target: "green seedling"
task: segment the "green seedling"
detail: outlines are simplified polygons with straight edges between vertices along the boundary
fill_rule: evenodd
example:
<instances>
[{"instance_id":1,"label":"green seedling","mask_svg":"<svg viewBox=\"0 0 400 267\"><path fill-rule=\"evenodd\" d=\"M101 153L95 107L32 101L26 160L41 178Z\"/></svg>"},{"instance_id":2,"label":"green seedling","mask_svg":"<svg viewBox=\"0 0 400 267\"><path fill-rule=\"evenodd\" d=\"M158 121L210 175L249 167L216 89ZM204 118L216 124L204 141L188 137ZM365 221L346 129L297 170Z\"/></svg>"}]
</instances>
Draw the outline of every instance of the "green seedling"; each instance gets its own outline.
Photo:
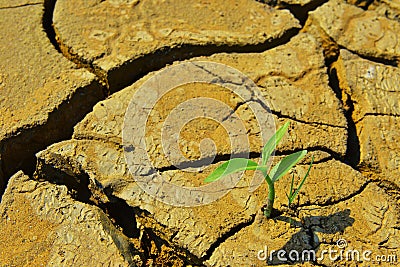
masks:
<instances>
[{"instance_id":1,"label":"green seedling","mask_svg":"<svg viewBox=\"0 0 400 267\"><path fill-rule=\"evenodd\" d=\"M269 167L267 164L271 155L289 127L289 122L286 122L268 141L263 148L261 155L261 165L251 160L243 158L234 158L224 163L215 169L204 181L207 182L212 182L230 174L247 170L254 170L261 171L268 185L269 190L268 191L267 203L263 214L268 218L270 218L272 213L275 196L275 189L274 184L283 176L290 171L290 169L294 166L307 154L307 150L298 151L285 157L280 161L268 172ZM288 197L291 204L303 185L309 173L312 163L311 163L307 173L303 179L297 190L293 190L293 179L292 184Z\"/></svg>"},{"instance_id":2,"label":"green seedling","mask_svg":"<svg viewBox=\"0 0 400 267\"><path fill-rule=\"evenodd\" d=\"M298 189L294 189L294 175L292 175L291 183L290 187L289 194L286 193L286 195L288 199L288 206L290 209L291 205L298 194L300 190L304 184L306 179L308 176L314 161L314 155L311 160L311 162L307 171L305 175L297 188Z\"/></svg>"}]
</instances>

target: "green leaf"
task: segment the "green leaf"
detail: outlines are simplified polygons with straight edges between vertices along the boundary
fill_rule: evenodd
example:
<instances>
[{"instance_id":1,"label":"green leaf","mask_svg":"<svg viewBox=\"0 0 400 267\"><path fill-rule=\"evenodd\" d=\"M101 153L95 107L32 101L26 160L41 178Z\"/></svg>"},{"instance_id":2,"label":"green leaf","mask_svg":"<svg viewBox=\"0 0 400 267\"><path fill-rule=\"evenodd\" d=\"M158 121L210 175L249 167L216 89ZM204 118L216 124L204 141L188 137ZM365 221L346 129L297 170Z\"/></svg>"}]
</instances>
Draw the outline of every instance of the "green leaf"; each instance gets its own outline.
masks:
<instances>
[{"instance_id":1,"label":"green leaf","mask_svg":"<svg viewBox=\"0 0 400 267\"><path fill-rule=\"evenodd\" d=\"M308 176L314 161L314 155L311 160L311 162L306 174L300 183L298 187L295 192L291 195L290 203L292 203L295 198L299 192L303 185L305 181Z\"/></svg>"},{"instance_id":2,"label":"green leaf","mask_svg":"<svg viewBox=\"0 0 400 267\"><path fill-rule=\"evenodd\" d=\"M282 127L278 129L275 133L268 141L263 148L262 153L262 165L266 165L267 162L270 156L275 149L278 144L284 135L286 133L290 123L288 120Z\"/></svg>"},{"instance_id":3,"label":"green leaf","mask_svg":"<svg viewBox=\"0 0 400 267\"><path fill-rule=\"evenodd\" d=\"M285 192L286 195L288 200L288 207L290 207L291 201L291 196L290 196Z\"/></svg>"},{"instance_id":4,"label":"green leaf","mask_svg":"<svg viewBox=\"0 0 400 267\"><path fill-rule=\"evenodd\" d=\"M293 193L294 181L294 173L292 176L290 188L289 192L289 196L286 192L286 195L288 199L288 207L290 207L290 203L291 204L293 200L292 197Z\"/></svg>"},{"instance_id":5,"label":"green leaf","mask_svg":"<svg viewBox=\"0 0 400 267\"><path fill-rule=\"evenodd\" d=\"M215 169L204 181L205 182L212 182L217 180L224 176L237 172L243 171L246 170L256 170L258 166L259 167L257 163L251 160L243 158L234 158L224 163Z\"/></svg>"},{"instance_id":6,"label":"green leaf","mask_svg":"<svg viewBox=\"0 0 400 267\"><path fill-rule=\"evenodd\" d=\"M294 175L293 173L292 177L290 189L290 195L292 195L294 184Z\"/></svg>"},{"instance_id":7,"label":"green leaf","mask_svg":"<svg viewBox=\"0 0 400 267\"><path fill-rule=\"evenodd\" d=\"M284 158L273 167L269 174L269 177L270 175L272 181L275 182L288 172L292 167L296 164L307 154L307 150L302 150L289 155Z\"/></svg>"}]
</instances>

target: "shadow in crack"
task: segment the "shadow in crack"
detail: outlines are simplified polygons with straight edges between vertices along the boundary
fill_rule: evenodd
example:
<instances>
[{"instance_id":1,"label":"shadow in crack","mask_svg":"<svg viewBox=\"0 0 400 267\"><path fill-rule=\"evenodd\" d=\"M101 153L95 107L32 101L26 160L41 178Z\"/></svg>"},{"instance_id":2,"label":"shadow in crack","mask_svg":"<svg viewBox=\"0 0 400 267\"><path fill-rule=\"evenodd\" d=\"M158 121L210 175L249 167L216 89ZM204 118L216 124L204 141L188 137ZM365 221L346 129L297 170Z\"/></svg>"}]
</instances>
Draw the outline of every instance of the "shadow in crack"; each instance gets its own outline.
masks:
<instances>
[{"instance_id":1,"label":"shadow in crack","mask_svg":"<svg viewBox=\"0 0 400 267\"><path fill-rule=\"evenodd\" d=\"M322 233L333 234L342 232L354 223L354 219L350 217L350 210L347 209L328 216L315 216L305 217L302 222L294 220L285 216L279 216L274 219L291 223L294 227L299 228L299 231L291 237L289 241L281 248L275 251L265 252L266 261L268 265L282 265L302 263L309 261L316 264L317 254L320 242L316 233Z\"/></svg>"},{"instance_id":2,"label":"shadow in crack","mask_svg":"<svg viewBox=\"0 0 400 267\"><path fill-rule=\"evenodd\" d=\"M56 50L61 53L60 47L59 46L56 40L56 34L54 29L52 25L53 21L53 14L56 2L56 0L45 0L44 3L44 12L42 21L42 25L43 29L48 37L49 40Z\"/></svg>"},{"instance_id":3,"label":"shadow in crack","mask_svg":"<svg viewBox=\"0 0 400 267\"><path fill-rule=\"evenodd\" d=\"M352 114L354 110L354 106L350 96L346 94L345 98L343 94L344 93L340 86L339 78L338 77L336 68L330 66L329 75L329 84L332 89L335 93L337 97L342 103L344 107L344 114L346 118L348 126L348 133L347 148L344 160L344 162L354 168L357 167L360 161L360 142L357 134L357 130L353 119ZM345 102L342 101L345 99Z\"/></svg>"},{"instance_id":4,"label":"shadow in crack","mask_svg":"<svg viewBox=\"0 0 400 267\"><path fill-rule=\"evenodd\" d=\"M289 1L279 0L255 0L257 1L278 9L287 9L298 19L301 24L303 26L308 18L309 12L313 11L325 3L329 1L327 0L318 0L308 1L308 3L304 4L292 4L287 2Z\"/></svg>"}]
</instances>

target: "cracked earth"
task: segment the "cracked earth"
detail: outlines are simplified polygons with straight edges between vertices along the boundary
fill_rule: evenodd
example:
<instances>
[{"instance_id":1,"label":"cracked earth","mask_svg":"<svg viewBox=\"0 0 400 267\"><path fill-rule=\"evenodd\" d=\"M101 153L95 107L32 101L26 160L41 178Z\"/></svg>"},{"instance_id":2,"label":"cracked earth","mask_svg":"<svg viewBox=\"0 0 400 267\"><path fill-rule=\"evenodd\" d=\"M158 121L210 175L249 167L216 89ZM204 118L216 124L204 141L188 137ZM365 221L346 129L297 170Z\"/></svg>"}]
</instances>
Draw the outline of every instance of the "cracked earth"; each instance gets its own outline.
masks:
<instances>
[{"instance_id":1,"label":"cracked earth","mask_svg":"<svg viewBox=\"0 0 400 267\"><path fill-rule=\"evenodd\" d=\"M236 0L195 1L117 0L13 0L0 0L0 112L0 266L265 266L269 265L320 266L395 266L399 262L400 230L400 70L398 66L400 58L400 2L385 0L276 0L272 1ZM168 66L176 66L183 62L195 65L198 61L220 63L235 68L255 82L268 105L277 128L289 120L291 124L288 133L277 148L274 160L301 149L309 150L307 157L292 170L296 177L303 177L313 155L315 163L292 211L287 209L285 193L289 185L289 175L277 184L276 217L265 219L261 213L268 190L265 183L250 194L248 185L254 173L248 172L228 194L208 205L192 207L178 207L161 202L144 192L136 182L135 176L151 176L152 172L131 173L126 162L122 133L125 114L132 98L142 85ZM258 160L263 145L260 127L250 107L266 105L251 98L242 99L222 86L189 83L176 88L161 98L146 121L131 122L146 127L147 154L158 172L169 181L182 186L199 186L212 170L231 156L245 152L231 147L227 133L217 122L204 118L193 120L180 129L179 148L186 159L173 165L166 156L162 141L162 126L176 106L188 100L203 97L218 99L235 112L220 115L229 121L236 116L242 120L249 141L250 157ZM271 250L315 250L318 256L324 250L337 249L336 240L347 240L347 249L372 252L371 261L321 258L310 261L282 261L276 257L260 260L256 255L267 246ZM200 141L212 138L216 147L215 152L199 147ZM375 255L397 256L391 261L376 261ZM190 166L207 167L197 172L184 171ZM144 154L132 159L140 166ZM187 114L193 114L195 107L188 106ZM210 166L203 166L211 157ZM158 94L149 90L149 96Z\"/></svg>"}]
</instances>

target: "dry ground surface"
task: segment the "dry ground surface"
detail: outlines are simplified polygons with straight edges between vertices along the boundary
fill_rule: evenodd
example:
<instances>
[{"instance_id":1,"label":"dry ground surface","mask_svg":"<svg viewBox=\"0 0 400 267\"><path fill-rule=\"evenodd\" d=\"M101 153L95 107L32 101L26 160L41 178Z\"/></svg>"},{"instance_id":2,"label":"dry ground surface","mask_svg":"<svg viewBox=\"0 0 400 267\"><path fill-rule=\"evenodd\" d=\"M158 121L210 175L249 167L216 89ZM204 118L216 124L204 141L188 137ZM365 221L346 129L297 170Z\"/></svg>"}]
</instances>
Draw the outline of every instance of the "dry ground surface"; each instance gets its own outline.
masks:
<instances>
[{"instance_id":1,"label":"dry ground surface","mask_svg":"<svg viewBox=\"0 0 400 267\"><path fill-rule=\"evenodd\" d=\"M180 0L0 0L0 195L0 266L305 266L396 266L400 260L400 67L400 1L378 0ZM266 126L278 127L287 121L291 122L288 133L276 150L274 161L295 151L307 149L309 154L292 171L297 182L306 173L312 155L315 159L309 178L291 210L287 208L285 194L291 181L286 175L277 186L276 215L267 220L261 213L268 191L265 183L248 191L259 176L249 171L225 194L208 204L209 192L220 193L219 183L194 196L162 194L150 186L160 178L169 185L204 188L203 180L212 170L231 157L247 153L257 161L263 145ZM287 256L290 251L315 251L317 257L310 260ZM182 83L166 93L163 88L173 85L175 80L189 81L199 74L205 81ZM269 111L270 121L259 121L256 110ZM208 105L195 102L205 98L219 101ZM272 252L281 249L287 252L286 260ZM207 205L184 205L185 201L207 202ZM343 254L320 256L328 250L337 250ZM167 72L182 65L191 71ZM247 143L231 143L231 138L245 138ZM360 252L360 258L348 256L349 251ZM249 92L253 82L257 87L257 94ZM213 67L216 63L227 68L223 71ZM166 71L169 79L157 80ZM239 76L230 67L239 71L247 77ZM144 129L143 137L136 129Z\"/></svg>"}]
</instances>

